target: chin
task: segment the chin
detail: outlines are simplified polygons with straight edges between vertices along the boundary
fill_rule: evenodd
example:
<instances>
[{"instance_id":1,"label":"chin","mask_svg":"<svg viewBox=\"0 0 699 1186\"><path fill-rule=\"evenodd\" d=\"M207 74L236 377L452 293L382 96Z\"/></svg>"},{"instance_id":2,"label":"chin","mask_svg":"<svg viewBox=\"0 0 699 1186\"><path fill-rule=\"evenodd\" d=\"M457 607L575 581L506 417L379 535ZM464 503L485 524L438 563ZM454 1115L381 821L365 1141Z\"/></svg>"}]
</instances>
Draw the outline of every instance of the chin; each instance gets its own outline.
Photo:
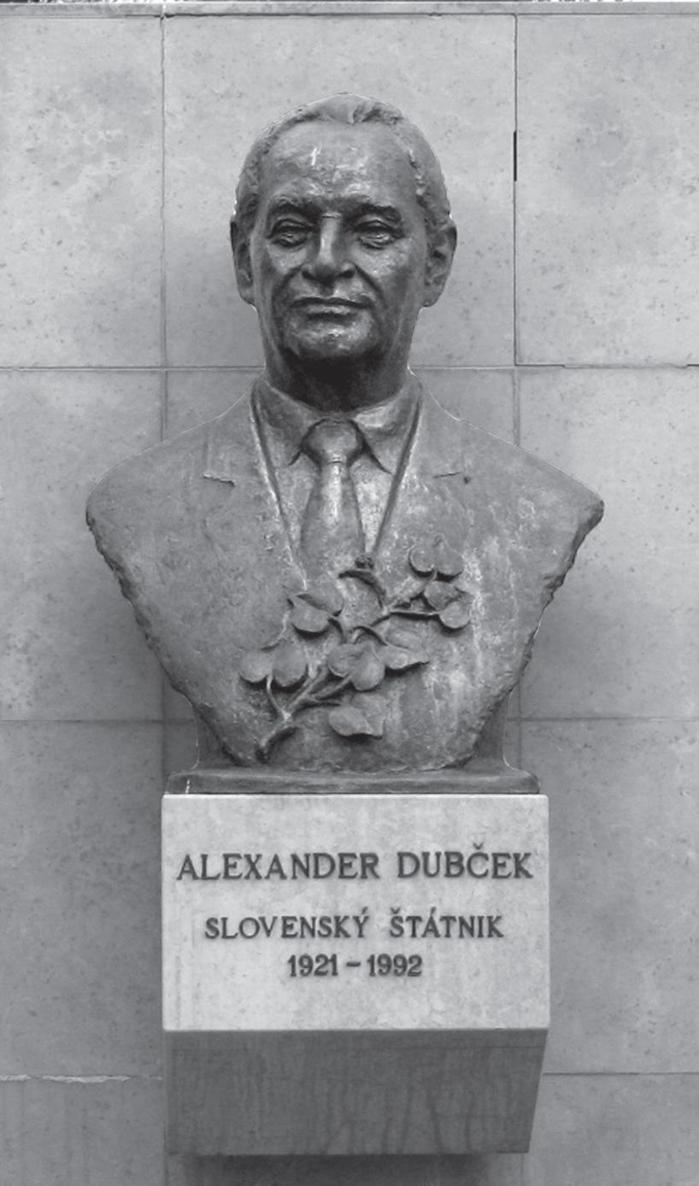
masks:
<instances>
[{"instance_id":1,"label":"chin","mask_svg":"<svg viewBox=\"0 0 699 1186\"><path fill-rule=\"evenodd\" d=\"M357 340L351 336L327 335L309 335L288 344L291 351L299 362L324 366L331 368L336 365L359 364L371 358L376 352L376 343L364 340Z\"/></svg>"}]
</instances>

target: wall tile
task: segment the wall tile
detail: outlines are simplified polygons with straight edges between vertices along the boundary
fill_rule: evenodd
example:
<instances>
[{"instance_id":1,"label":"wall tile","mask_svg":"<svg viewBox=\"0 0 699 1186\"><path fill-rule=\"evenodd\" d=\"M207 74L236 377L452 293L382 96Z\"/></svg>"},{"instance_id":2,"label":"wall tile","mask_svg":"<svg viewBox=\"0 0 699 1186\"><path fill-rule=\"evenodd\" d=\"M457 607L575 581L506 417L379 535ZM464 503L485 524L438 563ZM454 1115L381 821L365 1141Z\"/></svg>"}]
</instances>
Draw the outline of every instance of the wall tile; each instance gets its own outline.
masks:
<instances>
[{"instance_id":1,"label":"wall tile","mask_svg":"<svg viewBox=\"0 0 699 1186\"><path fill-rule=\"evenodd\" d=\"M575 567L547 612L524 683L523 710L525 716L621 715L682 717L699 716L699 511L699 469L696 463L696 443L699 438L699 372L674 370L553 370L520 374L522 446L596 489L606 501L605 519L584 544Z\"/></svg>"},{"instance_id":2,"label":"wall tile","mask_svg":"<svg viewBox=\"0 0 699 1186\"><path fill-rule=\"evenodd\" d=\"M162 1186L162 1086L160 1082L138 1080L91 1082L55 1082L28 1079L22 1082L0 1082L0 1145L3 1151L2 1179L12 1186Z\"/></svg>"},{"instance_id":3,"label":"wall tile","mask_svg":"<svg viewBox=\"0 0 699 1186\"><path fill-rule=\"evenodd\" d=\"M480 428L509 441L513 440L514 425L513 392L513 377L510 371L485 370L457 368L443 369L421 368L418 373L425 386L445 409L455 415L471 422Z\"/></svg>"},{"instance_id":4,"label":"wall tile","mask_svg":"<svg viewBox=\"0 0 699 1186\"><path fill-rule=\"evenodd\" d=\"M2 880L3 924L0 934L1 999L0 1004L0 1074L19 1075L158 1074L160 1070L159 821L161 727L155 725L63 724L7 724L0 726L0 765L5 775L3 826L0 838L0 876Z\"/></svg>"},{"instance_id":5,"label":"wall tile","mask_svg":"<svg viewBox=\"0 0 699 1186\"><path fill-rule=\"evenodd\" d=\"M522 1157L513 1154L488 1157L385 1157L285 1158L198 1158L170 1157L168 1164L167 1186L359 1186L436 1186L522 1186Z\"/></svg>"},{"instance_id":6,"label":"wall tile","mask_svg":"<svg viewBox=\"0 0 699 1186\"><path fill-rule=\"evenodd\" d=\"M699 843L695 790L699 777L699 747L695 722L576 722L523 723L524 766L538 775L551 804L551 839L552 1023L545 1064L550 1071L676 1072L694 1070L699 1064L699 952L691 937L696 933L696 855Z\"/></svg>"},{"instance_id":7,"label":"wall tile","mask_svg":"<svg viewBox=\"0 0 699 1186\"><path fill-rule=\"evenodd\" d=\"M4 569L0 590L0 649L4 658L0 675L0 716L7 718L53 718L158 717L160 697L157 669L115 580L97 552L84 520L85 501L91 488L113 463L156 442L159 435L159 380L157 375L107 372L0 372L0 401L4 430L0 440L0 455L5 513L0 521L0 553Z\"/></svg>"},{"instance_id":8,"label":"wall tile","mask_svg":"<svg viewBox=\"0 0 699 1186\"><path fill-rule=\"evenodd\" d=\"M167 407L165 435L171 437L212 419L221 414L248 393L256 376L260 373L260 368L240 369L229 369L170 371L167 377Z\"/></svg>"},{"instance_id":9,"label":"wall tile","mask_svg":"<svg viewBox=\"0 0 699 1186\"><path fill-rule=\"evenodd\" d=\"M299 18L248 17L244 21L231 17L169 21L165 30L167 180L166 190L168 326L168 356L170 364L258 363L260 355L254 312L240 302L235 292L227 229L238 172L255 135L271 121L304 102L342 90L375 95L401 107L421 126L442 161L462 241L447 292L436 309L424 311L414 353L417 364L507 365L512 363L512 235L513 25L510 17L433 18Z\"/></svg>"},{"instance_id":10,"label":"wall tile","mask_svg":"<svg viewBox=\"0 0 699 1186\"><path fill-rule=\"evenodd\" d=\"M641 1076L545 1076L537 1108L531 1153L525 1159L524 1186L696 1186L699 1157L699 1127L696 1122L699 1106L699 1075L649 1077Z\"/></svg>"},{"instance_id":11,"label":"wall tile","mask_svg":"<svg viewBox=\"0 0 699 1186\"><path fill-rule=\"evenodd\" d=\"M518 23L518 115L519 165L517 191L518 360L527 363L698 363L699 294L696 281L697 188L699 184L699 140L696 134L699 82L696 66L696 23L667 13L648 15L579 15L567 20L523 16Z\"/></svg>"},{"instance_id":12,"label":"wall tile","mask_svg":"<svg viewBox=\"0 0 699 1186\"><path fill-rule=\"evenodd\" d=\"M196 728L193 719L182 719L175 722L170 722L165 726L164 737L163 770L165 780L171 773L192 769L197 760ZM180 697L185 708L189 707L185 699Z\"/></svg>"},{"instance_id":13,"label":"wall tile","mask_svg":"<svg viewBox=\"0 0 699 1186\"><path fill-rule=\"evenodd\" d=\"M150 365L160 361L160 170L161 152L160 37L157 21L134 19L127 21L3 21L2 132L3 182L0 206L5 243L0 280L0 304L4 309L0 366Z\"/></svg>"}]
</instances>

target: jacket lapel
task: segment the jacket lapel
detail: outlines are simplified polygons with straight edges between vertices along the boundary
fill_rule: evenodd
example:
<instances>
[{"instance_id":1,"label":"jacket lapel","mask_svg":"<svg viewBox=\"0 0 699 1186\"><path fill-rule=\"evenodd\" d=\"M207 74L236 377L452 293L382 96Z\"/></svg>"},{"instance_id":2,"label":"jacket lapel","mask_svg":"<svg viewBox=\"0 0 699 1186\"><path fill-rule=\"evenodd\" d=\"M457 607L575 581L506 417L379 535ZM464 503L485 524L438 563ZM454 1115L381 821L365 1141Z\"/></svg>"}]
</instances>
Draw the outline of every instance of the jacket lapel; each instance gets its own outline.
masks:
<instances>
[{"instance_id":1,"label":"jacket lapel","mask_svg":"<svg viewBox=\"0 0 699 1186\"><path fill-rule=\"evenodd\" d=\"M464 540L469 538L470 516L464 502L465 463L461 423L440 407L429 394L424 392L414 436L406 457L402 474L397 474L392 501L385 518L376 549L377 567L391 586L402 583L409 571L407 557L412 544L432 544L440 535L459 552L463 552Z\"/></svg>"},{"instance_id":2,"label":"jacket lapel","mask_svg":"<svg viewBox=\"0 0 699 1186\"><path fill-rule=\"evenodd\" d=\"M270 473L250 399L240 401L210 425L203 454L202 478L207 492L202 525L221 575L225 574L227 585L247 588L249 612L241 612L244 621L250 612L252 620L267 606L274 606L275 618L286 606L286 595L301 588L305 579L293 552L281 509L275 483Z\"/></svg>"}]
</instances>

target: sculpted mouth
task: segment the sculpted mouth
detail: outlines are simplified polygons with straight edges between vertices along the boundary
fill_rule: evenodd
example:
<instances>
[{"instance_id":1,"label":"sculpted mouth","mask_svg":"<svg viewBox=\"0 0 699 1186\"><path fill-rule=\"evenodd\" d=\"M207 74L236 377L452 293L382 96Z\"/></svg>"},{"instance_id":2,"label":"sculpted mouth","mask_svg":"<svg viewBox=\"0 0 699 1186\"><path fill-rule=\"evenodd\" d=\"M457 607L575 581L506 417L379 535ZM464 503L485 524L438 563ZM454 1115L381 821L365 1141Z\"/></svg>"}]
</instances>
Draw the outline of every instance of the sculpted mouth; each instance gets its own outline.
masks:
<instances>
[{"instance_id":1,"label":"sculpted mouth","mask_svg":"<svg viewBox=\"0 0 699 1186\"><path fill-rule=\"evenodd\" d=\"M367 307L368 302L363 300L333 297L309 297L301 297L294 301L292 305L314 312L324 312L333 313L351 311Z\"/></svg>"}]
</instances>

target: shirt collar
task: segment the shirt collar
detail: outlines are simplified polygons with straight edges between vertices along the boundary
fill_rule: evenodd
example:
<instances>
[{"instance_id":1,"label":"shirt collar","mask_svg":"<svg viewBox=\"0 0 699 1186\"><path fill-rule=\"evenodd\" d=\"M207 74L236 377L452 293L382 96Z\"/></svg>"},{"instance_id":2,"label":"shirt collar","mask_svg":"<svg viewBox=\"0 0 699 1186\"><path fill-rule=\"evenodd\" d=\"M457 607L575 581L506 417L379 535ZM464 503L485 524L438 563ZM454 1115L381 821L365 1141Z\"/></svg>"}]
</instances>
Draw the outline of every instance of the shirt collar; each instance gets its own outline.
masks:
<instances>
[{"instance_id":1,"label":"shirt collar","mask_svg":"<svg viewBox=\"0 0 699 1186\"><path fill-rule=\"evenodd\" d=\"M299 455L303 439L314 425L324 419L342 418L341 414L324 415L316 408L293 398L272 386L263 375L256 380L253 392L254 405L263 430L273 468L292 465ZM359 430L369 450L381 468L390 473L396 472L419 402L421 385L410 371L406 382L394 396L380 404L359 411L349 417Z\"/></svg>"}]
</instances>

